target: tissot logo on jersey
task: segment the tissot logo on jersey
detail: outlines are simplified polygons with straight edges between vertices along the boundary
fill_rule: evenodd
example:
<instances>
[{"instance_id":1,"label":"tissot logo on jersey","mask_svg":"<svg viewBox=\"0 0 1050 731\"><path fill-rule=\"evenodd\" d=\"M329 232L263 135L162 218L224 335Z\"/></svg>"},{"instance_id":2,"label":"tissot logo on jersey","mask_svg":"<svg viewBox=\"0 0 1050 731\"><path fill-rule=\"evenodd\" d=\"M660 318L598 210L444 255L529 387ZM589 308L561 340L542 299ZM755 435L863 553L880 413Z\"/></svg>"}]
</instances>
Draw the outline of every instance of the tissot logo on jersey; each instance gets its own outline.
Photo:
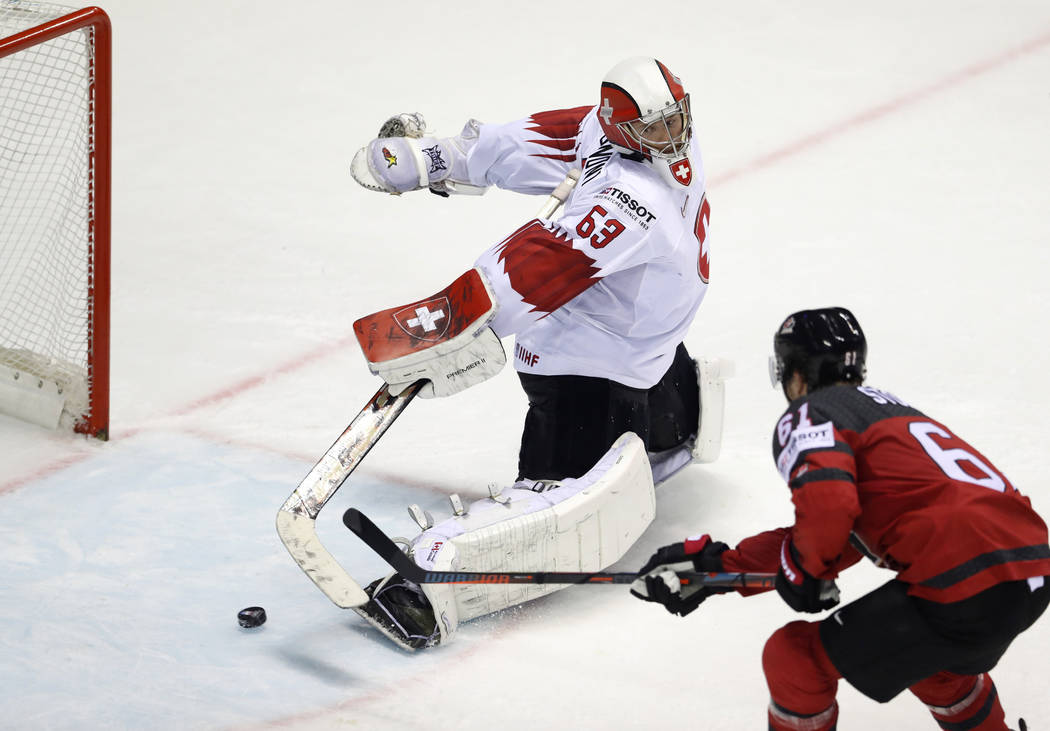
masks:
<instances>
[{"instance_id":1,"label":"tissot logo on jersey","mask_svg":"<svg viewBox=\"0 0 1050 731\"><path fill-rule=\"evenodd\" d=\"M777 459L778 470L785 480L789 480L792 467L800 454L806 450L820 448L829 448L834 446L835 442L833 425L830 421L819 425L796 429L791 434L785 447Z\"/></svg>"},{"instance_id":2,"label":"tissot logo on jersey","mask_svg":"<svg viewBox=\"0 0 1050 731\"><path fill-rule=\"evenodd\" d=\"M641 224L642 228L648 229L649 225L656 220L656 216L649 211L648 207L634 198L627 192L615 187L607 187L598 193L597 196L609 200L630 217Z\"/></svg>"}]
</instances>

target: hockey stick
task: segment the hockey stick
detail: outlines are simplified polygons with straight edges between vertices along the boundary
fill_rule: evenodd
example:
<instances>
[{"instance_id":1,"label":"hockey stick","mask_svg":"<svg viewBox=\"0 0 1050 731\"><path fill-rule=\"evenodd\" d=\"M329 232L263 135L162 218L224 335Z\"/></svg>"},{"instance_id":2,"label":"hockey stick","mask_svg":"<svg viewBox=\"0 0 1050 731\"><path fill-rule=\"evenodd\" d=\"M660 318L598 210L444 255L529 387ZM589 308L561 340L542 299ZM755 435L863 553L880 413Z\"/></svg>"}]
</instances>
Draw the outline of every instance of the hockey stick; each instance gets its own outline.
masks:
<instances>
[{"instance_id":1,"label":"hockey stick","mask_svg":"<svg viewBox=\"0 0 1050 731\"><path fill-rule=\"evenodd\" d=\"M316 534L315 521L319 512L345 481L372 447L422 388L426 381L418 381L397 396L390 396L387 383L376 393L288 498L276 515L277 532L293 559L322 592L341 608L356 608L366 603L369 597L321 543ZM581 171L573 169L548 197L537 216L550 217L566 199L579 177Z\"/></svg>"},{"instance_id":2,"label":"hockey stick","mask_svg":"<svg viewBox=\"0 0 1050 731\"><path fill-rule=\"evenodd\" d=\"M351 608L366 603L369 597L319 541L315 528L315 519L323 507L345 481L373 446L416 395L425 382L417 381L399 395L391 397L387 383L375 394L292 493L277 513L276 521L277 531L289 553L307 575L338 607Z\"/></svg>"},{"instance_id":3,"label":"hockey stick","mask_svg":"<svg viewBox=\"0 0 1050 731\"><path fill-rule=\"evenodd\" d=\"M550 218L565 200L578 181L582 170L573 168L569 171L564 179L551 193L546 201L537 214L536 218Z\"/></svg>"},{"instance_id":4,"label":"hockey stick","mask_svg":"<svg viewBox=\"0 0 1050 731\"><path fill-rule=\"evenodd\" d=\"M639 578L638 573L626 572L613 573L607 572L579 573L575 572L461 572L427 571L417 565L385 534L365 515L353 507L344 512L343 521L347 528L360 538L403 577L418 584L437 583L472 584L630 584ZM737 588L773 588L777 574L767 573L678 573L682 585L697 584L705 586Z\"/></svg>"}]
</instances>

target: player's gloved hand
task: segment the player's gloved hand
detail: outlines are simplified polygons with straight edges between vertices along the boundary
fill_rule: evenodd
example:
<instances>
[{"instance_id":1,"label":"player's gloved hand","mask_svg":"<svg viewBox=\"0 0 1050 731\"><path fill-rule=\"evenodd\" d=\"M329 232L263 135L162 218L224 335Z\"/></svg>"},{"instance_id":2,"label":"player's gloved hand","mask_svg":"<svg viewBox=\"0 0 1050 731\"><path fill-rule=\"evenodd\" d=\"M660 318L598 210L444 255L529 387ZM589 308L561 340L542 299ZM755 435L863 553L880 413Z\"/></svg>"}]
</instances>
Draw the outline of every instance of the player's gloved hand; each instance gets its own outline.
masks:
<instances>
[{"instance_id":1,"label":"player's gloved hand","mask_svg":"<svg viewBox=\"0 0 1050 731\"><path fill-rule=\"evenodd\" d=\"M425 188L442 197L448 197L449 193L483 194L486 188L469 184L466 166L466 153L477 141L480 124L475 120L468 121L460 135L453 138L438 138L426 135L426 123L420 113L401 113L388 118L381 126L377 138L357 152L351 162L351 173L354 180L367 189L396 195Z\"/></svg>"},{"instance_id":2,"label":"player's gloved hand","mask_svg":"<svg viewBox=\"0 0 1050 731\"><path fill-rule=\"evenodd\" d=\"M421 113L400 113L387 119L381 126L377 135L379 139L386 138L405 137L417 139L422 138L426 131L426 123ZM439 181L435 181L429 187L430 192L445 198L450 197L448 193Z\"/></svg>"},{"instance_id":3,"label":"player's gloved hand","mask_svg":"<svg viewBox=\"0 0 1050 731\"><path fill-rule=\"evenodd\" d=\"M668 611L679 616L685 616L694 610L712 594L729 592L733 590L725 587L708 587L692 584L683 585L678 576L679 572L721 573L723 569L721 554L729 548L727 544L713 541L708 534L697 537L692 537L683 542L668 545L657 550L639 572L639 578L631 584L631 593L638 598L663 604Z\"/></svg>"},{"instance_id":4,"label":"player's gloved hand","mask_svg":"<svg viewBox=\"0 0 1050 731\"><path fill-rule=\"evenodd\" d=\"M377 135L378 138L403 137L419 138L423 137L426 129L426 123L421 113L401 113L388 118L381 126Z\"/></svg>"},{"instance_id":5,"label":"player's gloved hand","mask_svg":"<svg viewBox=\"0 0 1050 731\"><path fill-rule=\"evenodd\" d=\"M839 589L833 580L821 580L810 575L801 568L801 561L789 535L782 541L780 555L780 568L775 581L775 588L785 602L796 611L810 613L818 613L835 606L839 603Z\"/></svg>"}]
</instances>

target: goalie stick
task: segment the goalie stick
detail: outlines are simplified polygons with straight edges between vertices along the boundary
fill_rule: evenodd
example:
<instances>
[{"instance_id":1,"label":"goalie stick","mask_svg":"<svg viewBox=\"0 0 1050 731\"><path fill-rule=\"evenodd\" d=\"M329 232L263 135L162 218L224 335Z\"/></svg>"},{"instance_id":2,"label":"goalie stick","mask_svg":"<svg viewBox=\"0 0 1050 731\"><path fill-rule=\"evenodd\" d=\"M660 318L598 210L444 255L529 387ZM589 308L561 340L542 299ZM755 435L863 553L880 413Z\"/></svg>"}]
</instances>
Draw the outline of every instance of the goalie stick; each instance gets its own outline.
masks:
<instances>
[{"instance_id":1,"label":"goalie stick","mask_svg":"<svg viewBox=\"0 0 1050 731\"><path fill-rule=\"evenodd\" d=\"M482 584L629 584L640 578L637 572L462 572L428 571L418 566L385 534L365 515L355 508L350 508L344 513L343 521L347 528L360 538L403 577L418 584L437 583ZM678 573L679 579L683 585L698 584L705 586L737 588L774 588L776 573Z\"/></svg>"},{"instance_id":2,"label":"goalie stick","mask_svg":"<svg viewBox=\"0 0 1050 731\"><path fill-rule=\"evenodd\" d=\"M280 508L276 517L277 532L293 559L322 592L339 607L356 609L369 601L369 597L323 545L316 534L315 521L320 511L346 480L375 443L417 394L426 382L418 381L397 396L391 396L386 382L326 452ZM550 218L566 199L578 180L582 171L573 168L548 197L536 216Z\"/></svg>"},{"instance_id":3,"label":"goalie stick","mask_svg":"<svg viewBox=\"0 0 1050 731\"><path fill-rule=\"evenodd\" d=\"M360 586L342 567L321 543L316 534L315 521L321 509L336 492L378 440L416 395L425 382L418 381L397 396L391 396L385 383L347 427L283 504L276 517L277 532L292 557L319 589L339 607L352 608L367 603L368 597Z\"/></svg>"},{"instance_id":4,"label":"goalie stick","mask_svg":"<svg viewBox=\"0 0 1050 731\"><path fill-rule=\"evenodd\" d=\"M550 218L564 202L577 183L582 171L574 168L569 171L564 179L551 193L546 201L537 214L536 218Z\"/></svg>"}]
</instances>

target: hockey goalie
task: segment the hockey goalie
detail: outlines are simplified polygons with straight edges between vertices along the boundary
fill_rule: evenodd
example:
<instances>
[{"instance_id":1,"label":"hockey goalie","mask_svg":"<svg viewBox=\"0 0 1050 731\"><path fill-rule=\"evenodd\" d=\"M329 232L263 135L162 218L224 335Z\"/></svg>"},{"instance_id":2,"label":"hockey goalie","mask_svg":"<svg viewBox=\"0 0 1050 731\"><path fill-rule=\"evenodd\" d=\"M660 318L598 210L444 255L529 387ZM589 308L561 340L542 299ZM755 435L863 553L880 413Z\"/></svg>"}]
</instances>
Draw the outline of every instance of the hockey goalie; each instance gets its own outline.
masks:
<instances>
[{"instance_id":1,"label":"hockey goalie","mask_svg":"<svg viewBox=\"0 0 1050 731\"><path fill-rule=\"evenodd\" d=\"M452 517L435 525L416 510L423 533L404 547L418 564L432 570L599 571L619 559L654 518L654 485L694 461L713 462L720 450L726 361L691 357L682 343L709 285L709 214L700 149L694 136L689 100L680 80L655 58L631 58L615 66L602 82L597 104L540 113L504 125L469 121L455 138L429 136L420 115L397 115L383 125L379 137L358 151L350 167L356 181L370 190L395 194L427 189L440 195L482 193L491 185L535 196L561 190L562 214L555 219L552 206L480 255L472 267L437 295L361 318L354 327L371 371L385 380L393 396L422 381L421 397L447 397L495 375L507 361L500 339L514 335L514 366L528 401L514 486L465 508L454 498ZM449 641L460 622L532 599L557 588L549 585L417 585L395 574L375 581L366 590L370 600L357 611L403 646L415 648Z\"/></svg>"}]
</instances>

